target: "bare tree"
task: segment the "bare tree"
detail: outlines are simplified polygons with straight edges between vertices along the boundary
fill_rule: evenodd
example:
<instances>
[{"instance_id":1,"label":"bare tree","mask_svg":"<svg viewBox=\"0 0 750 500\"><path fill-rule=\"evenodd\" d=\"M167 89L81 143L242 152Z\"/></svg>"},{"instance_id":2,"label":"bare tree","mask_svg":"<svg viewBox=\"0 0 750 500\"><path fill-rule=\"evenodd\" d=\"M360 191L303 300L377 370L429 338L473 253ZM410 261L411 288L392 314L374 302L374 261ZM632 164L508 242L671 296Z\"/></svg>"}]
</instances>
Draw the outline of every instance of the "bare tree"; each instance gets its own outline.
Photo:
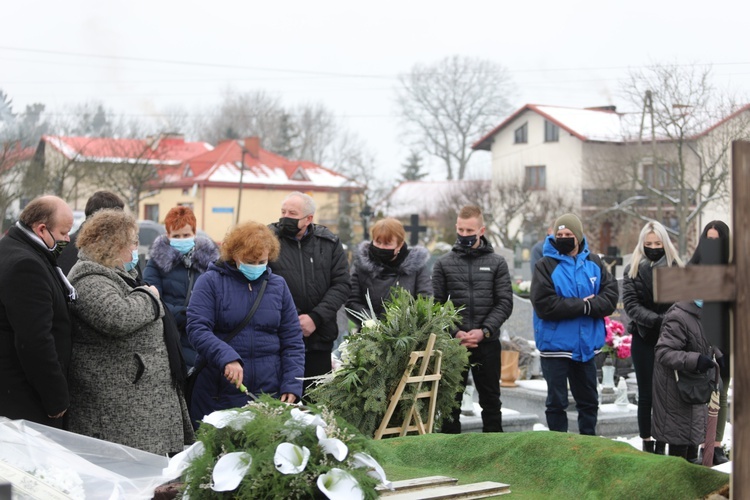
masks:
<instances>
[{"instance_id":1,"label":"bare tree","mask_svg":"<svg viewBox=\"0 0 750 500\"><path fill-rule=\"evenodd\" d=\"M399 77L400 83L396 98L402 120L413 146L425 151L441 160L445 166L448 180L463 179L473 152L471 144L496 125L501 116L508 113L514 86L506 69L491 61L454 55L431 64L416 64L410 72Z\"/></svg>"},{"instance_id":2,"label":"bare tree","mask_svg":"<svg viewBox=\"0 0 750 500\"><path fill-rule=\"evenodd\" d=\"M750 137L750 106L739 106L736 99L713 87L710 68L694 65L659 64L632 73L623 90L633 104L643 110L641 123L637 137L630 137L628 142L627 167L619 169L627 195L610 209L625 213L641 220L660 220L676 236L679 253L686 255L689 232L709 204L728 203L729 197L730 155L732 141Z\"/></svg>"},{"instance_id":3,"label":"bare tree","mask_svg":"<svg viewBox=\"0 0 750 500\"><path fill-rule=\"evenodd\" d=\"M211 108L196 119L195 130L197 135L210 143L215 144L224 139L234 139L242 137L259 136L267 145L272 142L284 111L279 98L264 91L258 91L242 93L229 88L224 91L220 104L215 108Z\"/></svg>"}]
</instances>

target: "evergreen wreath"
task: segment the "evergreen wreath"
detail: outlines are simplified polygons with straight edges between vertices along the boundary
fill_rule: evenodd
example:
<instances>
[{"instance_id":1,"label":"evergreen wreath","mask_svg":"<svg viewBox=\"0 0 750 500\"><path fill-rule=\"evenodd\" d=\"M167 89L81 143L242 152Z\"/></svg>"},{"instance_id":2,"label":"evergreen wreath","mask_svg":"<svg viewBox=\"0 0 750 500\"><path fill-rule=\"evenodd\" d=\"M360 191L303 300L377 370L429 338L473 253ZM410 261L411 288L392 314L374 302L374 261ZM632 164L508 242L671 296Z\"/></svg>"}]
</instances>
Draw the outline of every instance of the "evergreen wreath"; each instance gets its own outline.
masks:
<instances>
[{"instance_id":1,"label":"evergreen wreath","mask_svg":"<svg viewBox=\"0 0 750 500\"><path fill-rule=\"evenodd\" d=\"M323 379L311 390L309 397L331 409L334 413L359 429L364 435L372 437L379 426L387 410L389 399L403 376L412 351L425 349L430 334L435 333L437 337L434 349L442 351L441 377L436 404L435 426L439 426L444 417L449 417L453 409L460 405L455 396L464 389L463 373L468 367L468 350L449 334L460 321L458 311L449 300L444 304L436 303L432 297L414 296L402 288L395 287L386 303L384 314L380 320L374 315L368 294L367 300L370 305L370 314L348 310L362 322L361 332L349 335L340 347L342 364L331 376ZM427 405L423 399L416 399L416 388L408 385L393 417L405 420L415 399L423 421L427 421ZM432 363L427 373L431 373Z\"/></svg>"}]
</instances>

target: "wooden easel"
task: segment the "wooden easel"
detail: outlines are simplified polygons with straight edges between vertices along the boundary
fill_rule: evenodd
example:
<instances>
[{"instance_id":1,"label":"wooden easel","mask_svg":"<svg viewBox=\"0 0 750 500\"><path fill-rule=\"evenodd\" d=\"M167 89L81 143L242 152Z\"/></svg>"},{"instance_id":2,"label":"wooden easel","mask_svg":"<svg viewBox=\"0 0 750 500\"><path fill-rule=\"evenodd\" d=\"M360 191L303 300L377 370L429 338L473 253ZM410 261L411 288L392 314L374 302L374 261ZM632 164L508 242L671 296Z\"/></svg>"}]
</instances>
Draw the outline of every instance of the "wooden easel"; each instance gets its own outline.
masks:
<instances>
[{"instance_id":1,"label":"wooden easel","mask_svg":"<svg viewBox=\"0 0 750 500\"><path fill-rule=\"evenodd\" d=\"M381 423L373 438L379 441L384 435L393 434L404 436L409 432L417 432L421 434L431 433L433 428L439 382L441 378L442 351L434 350L436 336L434 333L429 336L425 351L412 351L409 362L399 383L391 397L389 405ZM403 400L403 394L407 384L416 386L416 394L414 402L406 418L400 426L390 427L388 426L399 401ZM416 407L417 399L429 398L427 425L425 425ZM431 386L429 390L420 393L423 383L429 383ZM411 374L421 359L418 376ZM432 358L434 362L431 374L426 374Z\"/></svg>"}]
</instances>

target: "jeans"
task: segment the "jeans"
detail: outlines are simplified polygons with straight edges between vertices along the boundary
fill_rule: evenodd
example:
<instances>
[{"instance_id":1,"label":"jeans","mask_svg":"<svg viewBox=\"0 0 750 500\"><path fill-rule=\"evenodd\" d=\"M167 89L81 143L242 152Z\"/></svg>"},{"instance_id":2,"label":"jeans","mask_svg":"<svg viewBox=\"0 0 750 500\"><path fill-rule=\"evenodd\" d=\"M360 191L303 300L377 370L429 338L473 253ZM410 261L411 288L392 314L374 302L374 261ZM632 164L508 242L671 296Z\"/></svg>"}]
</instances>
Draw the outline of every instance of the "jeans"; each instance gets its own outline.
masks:
<instances>
[{"instance_id":1,"label":"jeans","mask_svg":"<svg viewBox=\"0 0 750 500\"><path fill-rule=\"evenodd\" d=\"M598 410L598 398L596 368L594 359L584 362L579 362L566 358L541 357L541 363L543 374L548 386L548 392L546 402L546 417L548 426L551 431L568 432L567 410L568 404L568 381L570 386L570 390L575 400L578 413L578 425L580 434L589 435L595 435Z\"/></svg>"},{"instance_id":2,"label":"jeans","mask_svg":"<svg viewBox=\"0 0 750 500\"><path fill-rule=\"evenodd\" d=\"M477 348L470 349L469 363L476 390L479 396L479 403L482 409L483 432L502 432L502 422L500 392L500 360L501 346L499 340L480 343ZM463 390L455 395L459 405L452 413L450 417L445 419L441 427L441 433L459 434L461 432L460 417L461 410L460 405L463 395ZM468 379L468 369L463 373L465 386Z\"/></svg>"}]
</instances>

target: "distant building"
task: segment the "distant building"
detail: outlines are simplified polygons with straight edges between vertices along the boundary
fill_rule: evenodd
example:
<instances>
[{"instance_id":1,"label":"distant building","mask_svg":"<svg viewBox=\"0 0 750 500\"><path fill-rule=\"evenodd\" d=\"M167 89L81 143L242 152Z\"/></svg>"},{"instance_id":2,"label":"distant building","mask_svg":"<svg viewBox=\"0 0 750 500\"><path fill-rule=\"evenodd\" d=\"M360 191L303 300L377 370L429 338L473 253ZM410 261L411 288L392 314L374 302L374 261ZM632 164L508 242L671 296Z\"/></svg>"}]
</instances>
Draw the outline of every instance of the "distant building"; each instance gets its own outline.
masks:
<instances>
[{"instance_id":1,"label":"distant building","mask_svg":"<svg viewBox=\"0 0 750 500\"><path fill-rule=\"evenodd\" d=\"M0 144L0 220L2 224L2 235L16 219L30 198L23 196L23 184L25 175L31 164L34 154L34 148L22 148L19 143Z\"/></svg>"}]
</instances>

